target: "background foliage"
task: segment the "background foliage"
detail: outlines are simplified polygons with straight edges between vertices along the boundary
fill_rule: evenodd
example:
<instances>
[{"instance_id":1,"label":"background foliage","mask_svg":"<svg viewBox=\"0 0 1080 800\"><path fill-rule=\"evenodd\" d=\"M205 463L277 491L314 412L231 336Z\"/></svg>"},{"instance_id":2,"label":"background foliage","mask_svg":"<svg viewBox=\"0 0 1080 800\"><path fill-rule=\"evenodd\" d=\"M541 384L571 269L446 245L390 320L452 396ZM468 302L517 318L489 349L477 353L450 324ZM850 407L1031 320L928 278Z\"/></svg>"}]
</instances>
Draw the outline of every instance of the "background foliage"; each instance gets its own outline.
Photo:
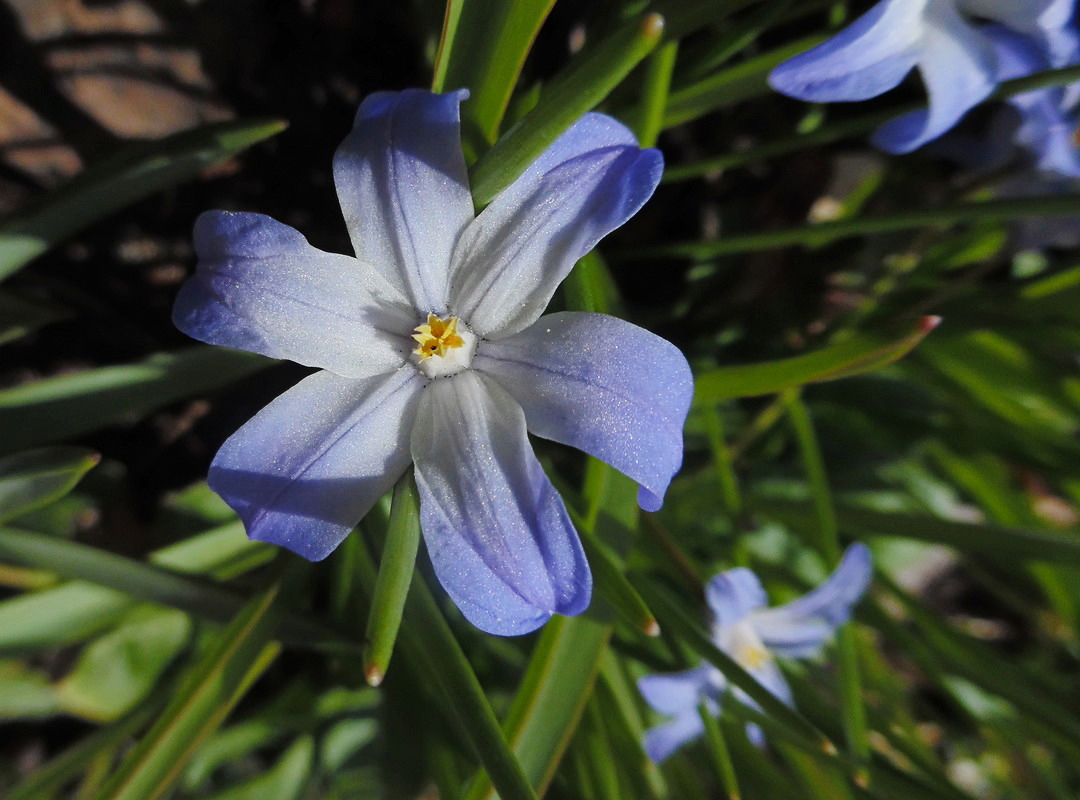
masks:
<instances>
[{"instance_id":1,"label":"background foliage","mask_svg":"<svg viewBox=\"0 0 1080 800\"><path fill-rule=\"evenodd\" d=\"M849 106L812 107L769 93L766 72L870 4L779 0L560 1L420 0L402 3L129 0L0 4L6 51L0 59L0 202L7 213L0 234L0 720L0 792L10 799L492 797L621 798L1075 798L1080 792L1079 416L1080 268L1071 249L1016 250L1015 218L1080 211L1073 193L1019 202L987 200L994 177L968 175L928 153L886 158L865 144L865 133L920 92ZM642 212L577 266L555 303L622 315L677 342L696 370L685 463L658 514L639 514L632 484L602 464L545 442L536 443L584 538L597 583L592 609L580 618L555 618L537 635L505 640L473 630L429 579L423 548L409 589L416 497L405 482L330 559L315 566L244 537L240 523L202 481L214 449L247 417L303 374L302 368L187 342L168 322L175 287L191 269L190 224L204 208L259 210L300 228L318 248L349 252L330 178L330 158L360 99L373 90L425 86L471 89L463 126L476 202L482 205L575 117L595 106L622 119L666 154L666 181ZM744 680L707 640L701 581L736 563L753 567L778 603L822 579L851 539L867 540L875 554L875 586L822 660L785 664L798 711L767 701L759 713L730 700L708 736L655 767L639 747L643 728L657 721L633 688L638 675L714 660L736 684ZM767 748L746 741L746 719L765 728Z\"/></svg>"}]
</instances>

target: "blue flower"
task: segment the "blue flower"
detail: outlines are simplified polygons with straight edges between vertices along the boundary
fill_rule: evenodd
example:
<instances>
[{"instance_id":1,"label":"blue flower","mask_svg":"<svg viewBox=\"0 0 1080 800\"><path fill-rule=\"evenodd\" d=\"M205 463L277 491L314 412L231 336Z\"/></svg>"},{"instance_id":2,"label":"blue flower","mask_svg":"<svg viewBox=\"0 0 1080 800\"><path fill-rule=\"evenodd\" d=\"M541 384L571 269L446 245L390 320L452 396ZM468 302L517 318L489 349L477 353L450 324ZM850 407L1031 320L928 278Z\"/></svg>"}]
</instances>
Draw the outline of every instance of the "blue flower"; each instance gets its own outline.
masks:
<instances>
[{"instance_id":1,"label":"blue flower","mask_svg":"<svg viewBox=\"0 0 1080 800\"><path fill-rule=\"evenodd\" d=\"M838 567L824 583L804 596L782 606L767 609L765 593L757 577L747 568L730 569L713 577L706 586L706 599L712 614L712 638L716 646L729 655L775 696L791 705L791 692L775 661L774 655L797 658L814 655L838 626L849 618L852 607L866 590L872 573L869 549L857 542L846 550ZM697 667L680 673L646 675L639 679L637 687L650 707L673 718L646 731L644 745L647 755L656 763L666 758L682 744L703 734L703 725L697 709L703 703L712 714L718 713L720 700L728 685L720 670L705 662ZM753 703L738 691L741 702Z\"/></svg>"},{"instance_id":2,"label":"blue flower","mask_svg":"<svg viewBox=\"0 0 1080 800\"><path fill-rule=\"evenodd\" d=\"M625 321L597 313L542 313L575 261L642 207L659 182L663 158L655 149L640 149L628 129L607 116L588 113L566 131L480 213L475 214L459 137L459 105L467 94L412 91L369 95L358 109L354 128L334 156L334 179L356 258L317 251L298 232L268 217L250 213L208 212L196 222L197 273L181 289L173 312L176 325L194 338L321 368L267 406L224 443L211 464L208 484L238 512L250 537L279 544L313 561L326 557L411 464L415 470L424 540L437 577L466 617L484 631L509 636L535 630L554 613L577 614L588 605L592 580L576 531L531 448L526 432L585 450L638 481L640 506L655 511L682 458L682 428L693 389L689 366L674 345Z\"/></svg>"},{"instance_id":3,"label":"blue flower","mask_svg":"<svg viewBox=\"0 0 1080 800\"><path fill-rule=\"evenodd\" d=\"M929 109L907 113L882 125L874 134L873 142L887 152L906 153L937 137L955 125L966 112L990 95L1000 79L994 49L984 27L975 23L972 18L989 20L1041 40L1053 66L1062 66L1074 60L1077 48L1076 34L1071 25L1074 0L883 0L831 39L775 67L768 80L777 91L805 100L821 102L865 100L897 86L913 68L918 68L929 95Z\"/></svg>"}]
</instances>

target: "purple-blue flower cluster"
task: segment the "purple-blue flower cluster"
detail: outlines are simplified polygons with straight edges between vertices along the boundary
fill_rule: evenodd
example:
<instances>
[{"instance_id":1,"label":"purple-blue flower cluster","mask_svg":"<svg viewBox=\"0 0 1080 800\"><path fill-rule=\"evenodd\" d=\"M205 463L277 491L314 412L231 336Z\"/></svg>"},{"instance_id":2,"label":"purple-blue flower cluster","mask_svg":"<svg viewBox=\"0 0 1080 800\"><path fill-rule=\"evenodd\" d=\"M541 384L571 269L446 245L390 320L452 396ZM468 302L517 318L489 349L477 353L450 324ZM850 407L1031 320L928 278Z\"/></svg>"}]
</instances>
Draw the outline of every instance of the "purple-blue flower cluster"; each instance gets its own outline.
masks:
<instances>
[{"instance_id":1,"label":"purple-blue flower cluster","mask_svg":"<svg viewBox=\"0 0 1080 800\"><path fill-rule=\"evenodd\" d=\"M476 215L460 141L459 105L467 94L412 91L372 94L360 105L353 130L334 155L334 179L355 257L322 252L285 224L255 213L208 212L196 222L197 273L182 287L173 312L176 326L201 341L248 350L320 368L258 413L223 445L211 464L209 484L239 513L250 537L279 544L311 560L324 559L410 466L416 475L424 541L438 579L467 618L484 631L508 636L535 630L554 613L577 614L590 602L591 574L567 511L533 452L527 433L578 448L609 463L639 483L639 505L655 511L682 459L682 429L693 389L688 363L674 345L630 323L598 313L542 313L576 261L647 202L659 181L663 159L656 149L640 149L629 129L606 115L587 113L552 143L516 180Z\"/></svg>"},{"instance_id":2,"label":"purple-blue flower cluster","mask_svg":"<svg viewBox=\"0 0 1080 800\"><path fill-rule=\"evenodd\" d=\"M1075 0L883 0L827 41L777 66L770 75L770 84L780 92L804 100L822 102L865 100L894 88L916 67L929 94L929 108L904 114L884 124L874 133L873 142L886 151L904 154L947 132L973 107L988 97L1000 82L1051 67L1060 67L1077 62L1078 42L1073 19ZM1038 56L1015 59L1002 39L1011 39ZM1032 123L1034 128L1051 124L1044 109L1033 114L1045 117ZM1025 136L1036 138L1042 134L1032 128Z\"/></svg>"},{"instance_id":3,"label":"purple-blue flower cluster","mask_svg":"<svg viewBox=\"0 0 1080 800\"><path fill-rule=\"evenodd\" d=\"M776 697L790 704L792 700L790 689L775 661L775 656L798 658L814 655L838 626L849 618L852 607L867 589L873 572L867 546L857 542L847 549L833 574L814 590L790 603L767 609L767 599L759 580L748 568L734 568L714 576L706 586L706 600L712 616L711 627L713 643L743 667ZM684 743L702 735L704 728L698 709L702 704L713 714L719 713L720 700L729 687L721 671L705 662L685 672L647 675L639 679L638 687L649 706L672 719L646 731L644 745L646 753L656 763L666 758ZM741 702L753 704L745 694L735 690Z\"/></svg>"}]
</instances>

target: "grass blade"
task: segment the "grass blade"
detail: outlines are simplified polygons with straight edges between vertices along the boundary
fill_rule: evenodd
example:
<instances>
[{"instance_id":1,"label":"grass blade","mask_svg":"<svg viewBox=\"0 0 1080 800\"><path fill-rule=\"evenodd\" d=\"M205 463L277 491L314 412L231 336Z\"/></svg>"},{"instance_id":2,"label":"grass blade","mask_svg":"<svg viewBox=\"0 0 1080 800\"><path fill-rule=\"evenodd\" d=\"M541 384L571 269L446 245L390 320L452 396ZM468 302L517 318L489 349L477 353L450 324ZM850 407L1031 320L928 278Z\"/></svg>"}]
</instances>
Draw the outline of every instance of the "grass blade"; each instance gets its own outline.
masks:
<instances>
[{"instance_id":1,"label":"grass blade","mask_svg":"<svg viewBox=\"0 0 1080 800\"><path fill-rule=\"evenodd\" d=\"M60 241L93 222L144 197L193 177L201 170L285 129L286 123L281 120L258 119L223 122L186 131L155 141L131 145L116 155L86 170L31 209L0 226L0 280L7 277Z\"/></svg>"}]
</instances>

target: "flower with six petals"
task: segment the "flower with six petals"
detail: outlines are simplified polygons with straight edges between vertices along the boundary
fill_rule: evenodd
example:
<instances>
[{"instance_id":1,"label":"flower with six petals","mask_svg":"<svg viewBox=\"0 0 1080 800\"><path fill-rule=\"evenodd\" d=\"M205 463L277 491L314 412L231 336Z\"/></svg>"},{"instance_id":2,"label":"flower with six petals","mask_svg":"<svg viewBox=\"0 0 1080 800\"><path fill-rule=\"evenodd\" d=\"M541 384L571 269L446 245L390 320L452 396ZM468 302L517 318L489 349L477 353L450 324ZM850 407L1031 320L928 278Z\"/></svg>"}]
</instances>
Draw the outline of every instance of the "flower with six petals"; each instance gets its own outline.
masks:
<instances>
[{"instance_id":1,"label":"flower with six petals","mask_svg":"<svg viewBox=\"0 0 1080 800\"><path fill-rule=\"evenodd\" d=\"M859 542L849 546L835 571L820 586L796 600L774 608L765 608L767 598L757 577L748 568L734 568L714 576L706 586L706 599L712 615L712 639L717 647L727 653L771 693L790 705L792 701L790 690L773 656L806 657L815 654L838 626L849 618L851 609L865 591L872 574L869 550ZM646 731L644 745L647 755L656 763L666 758L685 742L703 735L704 727L697 707L703 703L712 714L718 713L720 699L728 686L722 673L708 662L680 673L646 675L639 679L638 688L651 708L673 718ZM737 692L742 702L753 703L744 694Z\"/></svg>"},{"instance_id":2,"label":"flower with six petals","mask_svg":"<svg viewBox=\"0 0 1080 800\"><path fill-rule=\"evenodd\" d=\"M279 544L313 561L326 557L411 464L416 474L423 538L437 577L466 617L484 631L506 635L530 632L555 613L577 614L588 605L592 577L568 514L533 452L526 432L578 448L607 462L639 483L639 505L655 511L682 458L682 429L692 390L689 366L674 345L625 321L592 312L541 314L577 259L636 212L654 192L663 166L659 151L640 148L627 128L603 114L587 114L554 141L515 181L475 215L459 137L459 105L466 94L410 91L372 94L360 106L353 129L333 157L335 184L356 258L316 250L300 233L264 215L209 211L196 222L197 271L178 294L174 312L176 326L195 338L321 368L272 402L225 442L211 464L208 482L239 514L250 537Z\"/></svg>"}]
</instances>

